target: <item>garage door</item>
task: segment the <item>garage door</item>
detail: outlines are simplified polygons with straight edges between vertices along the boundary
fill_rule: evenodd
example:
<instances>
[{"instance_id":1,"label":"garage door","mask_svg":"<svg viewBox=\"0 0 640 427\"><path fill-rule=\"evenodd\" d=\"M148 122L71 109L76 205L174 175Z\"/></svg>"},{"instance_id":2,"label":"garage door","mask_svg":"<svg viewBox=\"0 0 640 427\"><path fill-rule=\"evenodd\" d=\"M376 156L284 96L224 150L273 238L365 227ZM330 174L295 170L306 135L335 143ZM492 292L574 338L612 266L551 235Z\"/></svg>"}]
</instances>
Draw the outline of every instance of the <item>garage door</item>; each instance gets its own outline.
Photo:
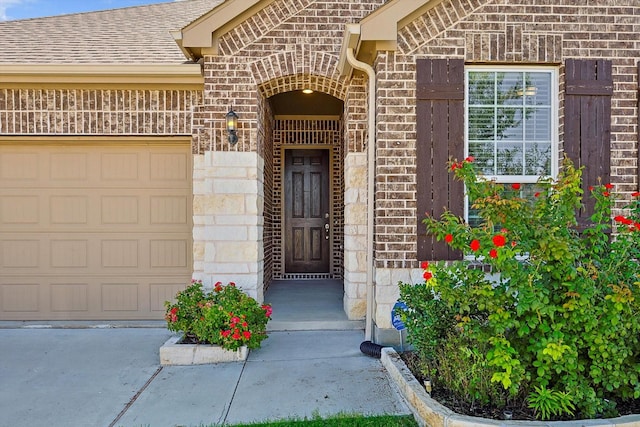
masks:
<instances>
[{"instance_id":1,"label":"garage door","mask_svg":"<svg viewBox=\"0 0 640 427\"><path fill-rule=\"evenodd\" d=\"M75 320L161 319L164 313L163 302L169 299L190 280L192 267L191 160L189 144L78 144L4 144L0 140L0 320Z\"/></svg>"}]
</instances>

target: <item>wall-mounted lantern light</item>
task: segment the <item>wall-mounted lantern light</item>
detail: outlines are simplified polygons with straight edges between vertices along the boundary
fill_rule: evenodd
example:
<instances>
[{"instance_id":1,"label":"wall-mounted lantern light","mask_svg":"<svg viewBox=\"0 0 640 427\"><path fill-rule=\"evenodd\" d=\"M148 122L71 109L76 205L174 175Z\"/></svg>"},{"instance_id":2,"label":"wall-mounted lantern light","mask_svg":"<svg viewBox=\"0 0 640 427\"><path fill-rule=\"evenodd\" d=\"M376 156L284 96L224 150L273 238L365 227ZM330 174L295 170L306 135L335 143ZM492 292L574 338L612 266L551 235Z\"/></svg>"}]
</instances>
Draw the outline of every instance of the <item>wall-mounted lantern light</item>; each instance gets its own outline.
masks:
<instances>
[{"instance_id":1,"label":"wall-mounted lantern light","mask_svg":"<svg viewBox=\"0 0 640 427\"><path fill-rule=\"evenodd\" d=\"M236 144L238 141L237 128L238 130L238 115L234 112L232 107L226 115L226 127L228 135L228 142L232 145Z\"/></svg>"}]
</instances>

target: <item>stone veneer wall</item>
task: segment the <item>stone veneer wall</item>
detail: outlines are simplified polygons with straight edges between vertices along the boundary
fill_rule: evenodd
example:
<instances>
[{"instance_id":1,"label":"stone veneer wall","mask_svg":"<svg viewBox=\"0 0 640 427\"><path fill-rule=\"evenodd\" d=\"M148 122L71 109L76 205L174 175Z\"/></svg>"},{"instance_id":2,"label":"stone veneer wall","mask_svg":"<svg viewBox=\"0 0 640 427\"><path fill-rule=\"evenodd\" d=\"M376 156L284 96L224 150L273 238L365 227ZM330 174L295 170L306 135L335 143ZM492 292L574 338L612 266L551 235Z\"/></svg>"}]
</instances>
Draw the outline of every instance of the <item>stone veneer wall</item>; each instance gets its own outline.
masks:
<instances>
[{"instance_id":1,"label":"stone veneer wall","mask_svg":"<svg viewBox=\"0 0 640 427\"><path fill-rule=\"evenodd\" d=\"M220 281L224 283L234 282L249 295L261 302L263 301L263 265L264 255L262 242L264 197L263 190L263 159L253 152L206 152L201 155L196 155L194 161L194 199L193 203L194 221L194 278L201 279L206 287L211 288L215 282Z\"/></svg>"},{"instance_id":2,"label":"stone veneer wall","mask_svg":"<svg viewBox=\"0 0 640 427\"><path fill-rule=\"evenodd\" d=\"M376 184L376 323L379 328L391 328L390 311L398 296L397 280L421 283L422 279L416 254L416 236L419 214L415 207L416 171L420 166L415 153L416 137L415 93L415 66L417 58L463 58L467 64L485 64L554 65L559 67L560 98L559 111L560 120L559 139L562 145L563 136L564 60L568 58L605 58L613 61L614 94L612 99L611 172L615 189L628 195L638 189L638 59L640 55L640 3L634 0L620 0L589 5L573 0L559 0L552 2L544 0L445 0L400 30L397 52L380 52L374 66L378 74L377 113L378 126Z\"/></svg>"}]
</instances>

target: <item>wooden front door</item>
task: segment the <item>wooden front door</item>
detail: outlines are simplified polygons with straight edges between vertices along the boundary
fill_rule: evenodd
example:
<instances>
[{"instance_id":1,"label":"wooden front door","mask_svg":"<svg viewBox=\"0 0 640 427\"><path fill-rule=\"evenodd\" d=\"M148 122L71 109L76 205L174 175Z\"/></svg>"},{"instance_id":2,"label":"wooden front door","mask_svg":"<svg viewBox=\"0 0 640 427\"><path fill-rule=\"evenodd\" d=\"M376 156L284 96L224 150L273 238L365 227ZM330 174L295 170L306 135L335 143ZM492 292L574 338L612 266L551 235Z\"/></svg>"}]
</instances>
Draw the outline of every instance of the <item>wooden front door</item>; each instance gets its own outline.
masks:
<instances>
[{"instance_id":1,"label":"wooden front door","mask_svg":"<svg viewBox=\"0 0 640 427\"><path fill-rule=\"evenodd\" d=\"M285 273L329 273L331 232L330 228L329 193L329 150L316 149L312 150L285 150L285 192L284 196L285 210L283 227L285 231Z\"/></svg>"}]
</instances>

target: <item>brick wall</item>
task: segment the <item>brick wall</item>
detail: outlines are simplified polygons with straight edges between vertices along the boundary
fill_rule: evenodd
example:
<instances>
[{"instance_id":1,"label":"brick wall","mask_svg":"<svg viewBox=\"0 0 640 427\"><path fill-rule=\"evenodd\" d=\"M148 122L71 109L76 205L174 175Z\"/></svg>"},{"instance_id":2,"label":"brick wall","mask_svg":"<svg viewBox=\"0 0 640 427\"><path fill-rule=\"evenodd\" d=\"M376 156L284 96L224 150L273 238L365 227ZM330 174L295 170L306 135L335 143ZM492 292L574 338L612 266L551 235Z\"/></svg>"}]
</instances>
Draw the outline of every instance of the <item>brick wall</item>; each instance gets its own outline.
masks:
<instances>
[{"instance_id":1,"label":"brick wall","mask_svg":"<svg viewBox=\"0 0 640 427\"><path fill-rule=\"evenodd\" d=\"M0 89L0 134L13 135L52 135L57 134L76 135L171 135L191 133L191 107L202 103L202 93L197 91L179 90L123 90L69 89Z\"/></svg>"},{"instance_id":2,"label":"brick wall","mask_svg":"<svg viewBox=\"0 0 640 427\"><path fill-rule=\"evenodd\" d=\"M346 100L347 80L339 76L337 68L345 23L357 22L382 4L385 0L362 0L358 1L332 0L317 1L309 0L280 0L271 4L220 38L219 48L220 56L206 56L204 66L206 107L196 114L195 123L202 131L194 133L194 145L201 151L207 151L212 143L214 151L236 150L241 151L257 151L257 129L259 125L256 99L261 96L267 98L275 94L307 87ZM240 141L236 147L229 148L223 139L212 136L232 103L241 118Z\"/></svg>"},{"instance_id":3,"label":"brick wall","mask_svg":"<svg viewBox=\"0 0 640 427\"><path fill-rule=\"evenodd\" d=\"M558 65L560 70L560 143L562 139L563 61L568 58L604 58L613 60L614 94L612 101L612 180L618 190L629 193L638 189L637 158L637 61L640 56L640 4L633 0L616 1L606 6L592 6L574 0L546 1L497 0L493 1L469 0L446 0L399 31L399 51L381 53L376 63L378 75L378 148L379 156L376 174L376 214L379 219L376 226L376 252L377 266L387 268L418 268L415 254L416 210L413 204L415 187L415 137L415 60L420 57L464 58L467 64L533 64Z\"/></svg>"},{"instance_id":4,"label":"brick wall","mask_svg":"<svg viewBox=\"0 0 640 427\"><path fill-rule=\"evenodd\" d=\"M563 133L564 61L568 58L605 58L613 61L614 93L612 100L611 179L617 190L628 194L638 189L638 98L637 63L640 56L640 4L635 0L618 0L595 6L590 2L571 0L446 0L400 30L398 51L380 53L375 65L378 76L377 118L378 122L378 162L376 172L376 317L377 326L391 328L388 313L398 296L397 281L422 282L416 252L416 227L421 227L414 203L416 187L415 180L416 163L415 152L416 136L415 97L415 63L417 58L429 57L444 58L463 58L467 64L541 64L558 66L560 87L559 112L559 141L562 148Z\"/></svg>"}]
</instances>

